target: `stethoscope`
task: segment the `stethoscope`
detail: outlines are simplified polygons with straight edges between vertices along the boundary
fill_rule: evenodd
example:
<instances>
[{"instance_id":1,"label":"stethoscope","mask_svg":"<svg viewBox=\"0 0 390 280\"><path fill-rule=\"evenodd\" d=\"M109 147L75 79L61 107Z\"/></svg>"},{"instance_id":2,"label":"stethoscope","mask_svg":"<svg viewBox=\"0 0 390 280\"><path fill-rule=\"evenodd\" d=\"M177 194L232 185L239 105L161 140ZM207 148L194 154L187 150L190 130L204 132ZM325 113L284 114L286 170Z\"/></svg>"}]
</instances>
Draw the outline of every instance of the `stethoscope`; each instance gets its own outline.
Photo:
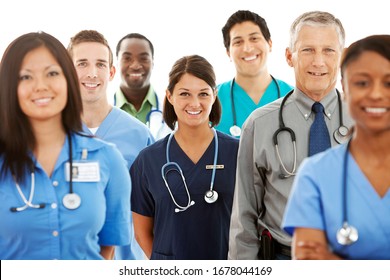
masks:
<instances>
[{"instance_id":1,"label":"stethoscope","mask_svg":"<svg viewBox=\"0 0 390 280\"><path fill-rule=\"evenodd\" d=\"M191 199L188 187L182 170L180 166L175 162L171 162L169 156L169 150L170 144L174 134L172 131L168 139L166 151L166 158L167 162L162 166L161 170L161 174L172 200L177 208L174 209L176 213L187 210L190 207L196 203ZM187 205L183 206L178 204L174 197L167 181L166 176L170 171L174 171L178 172L181 176L187 194L188 200ZM213 203L217 201L218 197L218 193L213 189L215 177L216 169L218 154L218 139L216 131L213 127L212 129L214 134L215 144L215 148L213 166L212 174L211 178L210 189L205 193L204 198L207 203ZM169 167L174 167L166 171L164 170Z\"/></svg>"},{"instance_id":2,"label":"stethoscope","mask_svg":"<svg viewBox=\"0 0 390 280\"><path fill-rule=\"evenodd\" d=\"M62 202L65 208L72 210L77 209L81 204L81 199L79 195L73 192L73 186L72 182L73 178L72 173L73 162L72 155L72 143L70 133L68 133L69 151L70 174L69 189L69 193L64 196ZM19 185L15 179L14 179L17 190L25 205L18 207L11 207L10 210L12 212L20 212L26 210L27 208L42 209L46 206L44 203L37 204L33 204L32 201L34 196L35 188L35 173L33 170L31 173L31 189L28 201L22 191Z\"/></svg>"},{"instance_id":3,"label":"stethoscope","mask_svg":"<svg viewBox=\"0 0 390 280\"><path fill-rule=\"evenodd\" d=\"M343 224L341 228L337 231L337 236L336 234L337 242L341 245L348 245L352 244L358 240L358 232L356 228L352 226L348 223L347 214L347 188L348 158L348 154L351 140L348 142L344 156L344 161L342 181L343 187L343 202L344 200L343 209Z\"/></svg>"},{"instance_id":4,"label":"stethoscope","mask_svg":"<svg viewBox=\"0 0 390 280\"><path fill-rule=\"evenodd\" d=\"M156 93L155 92L156 103L156 107L152 107L152 109L150 110L146 116L146 123L149 128L150 128L151 124L151 116L155 114L156 114L160 115L161 125L164 123L162 115L163 114L162 111L158 108L160 108L159 103L158 97Z\"/></svg>"},{"instance_id":5,"label":"stethoscope","mask_svg":"<svg viewBox=\"0 0 390 280\"><path fill-rule=\"evenodd\" d=\"M279 113L279 129L276 130L273 135L273 140L277 155L278 159L285 174L280 174L278 178L285 179L296 175L297 161L296 141L296 137L294 131L290 128L285 126L283 118L283 108L285 103L294 91L295 90L291 90L283 99L280 106ZM289 132L293 146L293 166L291 171L288 171L281 158L278 146L278 134L284 131ZM336 142L340 144L346 142L348 138L349 129L343 124L343 117L341 97L339 92L336 88L337 99L338 97L339 116L340 124L338 128L334 131L333 136Z\"/></svg>"},{"instance_id":6,"label":"stethoscope","mask_svg":"<svg viewBox=\"0 0 390 280\"><path fill-rule=\"evenodd\" d=\"M156 107L152 107L150 111L147 113L146 118L146 124L150 129L151 127L151 120L153 115L156 114L161 115L160 117L161 123L161 127L164 122L162 115L163 114L161 109L160 108L159 104L159 100L156 92L154 92L155 97L156 101ZM116 106L116 93L114 96L114 106Z\"/></svg>"},{"instance_id":7,"label":"stethoscope","mask_svg":"<svg viewBox=\"0 0 390 280\"><path fill-rule=\"evenodd\" d=\"M241 134L241 129L237 124L237 120L235 107L234 98L234 90L233 90L235 82L235 78L234 77L231 83L230 92L230 94L232 107L233 123L229 130L230 134L235 137L239 137ZM270 75L273 81L276 85L277 86L278 98L282 97L281 96L280 88L279 84L276 80L272 75Z\"/></svg>"}]
</instances>

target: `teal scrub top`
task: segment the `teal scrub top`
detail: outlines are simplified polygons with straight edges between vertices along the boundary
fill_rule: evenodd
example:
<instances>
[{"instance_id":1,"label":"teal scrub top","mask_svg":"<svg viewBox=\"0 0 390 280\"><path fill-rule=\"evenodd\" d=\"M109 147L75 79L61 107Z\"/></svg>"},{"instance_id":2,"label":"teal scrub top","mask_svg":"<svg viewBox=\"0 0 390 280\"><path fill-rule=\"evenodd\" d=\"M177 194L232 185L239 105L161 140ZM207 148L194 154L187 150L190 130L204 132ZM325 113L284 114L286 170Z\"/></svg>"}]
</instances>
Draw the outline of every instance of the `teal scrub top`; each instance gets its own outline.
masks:
<instances>
[{"instance_id":1,"label":"teal scrub top","mask_svg":"<svg viewBox=\"0 0 390 280\"><path fill-rule=\"evenodd\" d=\"M263 95L258 104L256 104L240 85L238 85L236 81L233 86L233 91L231 91L233 80L223 83L218 86L218 94L222 107L222 114L220 123L215 128L220 131L231 135L229 129L234 125L233 116L233 112L231 94L233 92L237 126L241 128L248 117L254 110L263 106L277 99L278 99L278 83L280 90L280 97L285 96L293 87L283 81L276 79L277 85L273 80L270 84Z\"/></svg>"}]
</instances>

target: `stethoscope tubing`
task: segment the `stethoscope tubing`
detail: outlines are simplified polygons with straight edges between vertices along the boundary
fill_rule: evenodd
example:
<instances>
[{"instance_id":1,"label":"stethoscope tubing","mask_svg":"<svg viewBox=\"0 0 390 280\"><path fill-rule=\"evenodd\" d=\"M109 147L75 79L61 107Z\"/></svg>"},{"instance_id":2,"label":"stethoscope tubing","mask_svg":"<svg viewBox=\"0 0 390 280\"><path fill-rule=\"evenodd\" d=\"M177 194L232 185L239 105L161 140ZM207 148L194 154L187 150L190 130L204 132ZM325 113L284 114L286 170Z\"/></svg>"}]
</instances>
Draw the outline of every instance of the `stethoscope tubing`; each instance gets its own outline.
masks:
<instances>
[{"instance_id":1,"label":"stethoscope tubing","mask_svg":"<svg viewBox=\"0 0 390 280\"><path fill-rule=\"evenodd\" d=\"M348 167L349 151L351 139L347 143L344 156L342 182L342 199L343 203L342 216L342 227L337 231L336 236L337 241L339 244L344 246L353 244L357 241L359 236L358 231L356 228L349 224L348 219L348 213L347 209L348 209L347 189Z\"/></svg>"},{"instance_id":2,"label":"stethoscope tubing","mask_svg":"<svg viewBox=\"0 0 390 280\"><path fill-rule=\"evenodd\" d=\"M196 203L192 200L191 201L191 196L185 178L184 174L181 168L177 162L171 162L169 154L171 141L174 135L175 131L173 131L169 136L167 143L166 152L166 163L162 166L161 171L161 175L167 189L173 202L176 207L175 212L179 212L187 210L191 206ZM187 196L188 200L186 207L181 205L175 199L167 181L166 174L171 171L175 171L179 173L182 179ZM214 191L214 186L216 170L219 146L217 133L215 129L211 128L214 135L215 147L213 163L213 167L210 185L210 187L206 194L209 193L213 194L217 192ZM174 166L174 168L164 171L170 166ZM216 200L218 196L216 193L215 200ZM211 203L213 202L208 202Z\"/></svg>"},{"instance_id":3,"label":"stethoscope tubing","mask_svg":"<svg viewBox=\"0 0 390 280\"><path fill-rule=\"evenodd\" d=\"M234 89L235 79L234 77L231 83L230 89L231 107L233 118L233 126L237 126L237 119L235 107L234 96ZM277 87L278 97L279 98L281 97L281 93L279 84L275 78L271 75L272 81L273 81Z\"/></svg>"},{"instance_id":4,"label":"stethoscope tubing","mask_svg":"<svg viewBox=\"0 0 390 280\"><path fill-rule=\"evenodd\" d=\"M146 118L146 123L149 128L150 128L150 122L151 116L154 112L155 113L161 114L161 123L165 123L164 122L162 115L162 109L160 109L160 107L159 100L156 92L154 92L156 103L156 107L152 107L150 111L147 113ZM116 94L114 94L114 106L116 106Z\"/></svg>"},{"instance_id":5,"label":"stethoscope tubing","mask_svg":"<svg viewBox=\"0 0 390 280\"><path fill-rule=\"evenodd\" d=\"M20 207L11 207L10 210L12 212L20 212L25 210L28 208L41 209L45 208L45 204L43 203L37 204L33 204L32 201L34 196L35 190L35 172L33 167L33 171L31 173L31 188L30 192L29 199L27 200L22 191L18 183L17 183L15 179L14 179L17 190L25 205L24 205ZM73 191L73 178L72 169L73 165L72 144L71 137L70 133L67 133L68 140L69 144L69 159L70 167L69 171L70 176L69 185L69 193L67 194L74 194Z\"/></svg>"},{"instance_id":6,"label":"stethoscope tubing","mask_svg":"<svg viewBox=\"0 0 390 280\"><path fill-rule=\"evenodd\" d=\"M296 175L297 160L296 143L296 136L294 131L290 128L285 125L283 117L283 112L284 106L289 97L293 94L294 90L291 90L283 99L280 106L278 117L279 123L279 127L274 133L272 137L278 158L282 168L286 174L280 174L280 178L284 179ZM293 162L293 167L291 171L288 171L283 162L280 155L278 143L278 134L282 132L285 131L289 133L293 144L294 153ZM343 114L341 98L339 91L336 88L337 99L338 97L339 117L339 126L333 134L334 138L337 143L341 144L343 140L347 139L346 137L348 136L349 130L348 128L344 126L343 119Z\"/></svg>"}]
</instances>

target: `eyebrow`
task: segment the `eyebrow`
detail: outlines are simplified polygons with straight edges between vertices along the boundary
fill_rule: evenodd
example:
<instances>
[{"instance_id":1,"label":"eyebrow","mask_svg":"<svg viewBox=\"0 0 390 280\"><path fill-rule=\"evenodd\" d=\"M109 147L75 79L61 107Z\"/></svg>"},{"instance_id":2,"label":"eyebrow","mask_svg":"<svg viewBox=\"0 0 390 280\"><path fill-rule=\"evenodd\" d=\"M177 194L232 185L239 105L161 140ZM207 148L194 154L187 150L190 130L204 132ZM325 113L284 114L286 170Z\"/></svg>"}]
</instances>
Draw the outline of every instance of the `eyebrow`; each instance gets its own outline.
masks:
<instances>
[{"instance_id":1,"label":"eyebrow","mask_svg":"<svg viewBox=\"0 0 390 280\"><path fill-rule=\"evenodd\" d=\"M146 56L144 55L148 56L150 56L152 55L148 52L143 52L137 55L140 56ZM136 54L126 51L125 51L121 54L124 55L134 55Z\"/></svg>"},{"instance_id":2,"label":"eyebrow","mask_svg":"<svg viewBox=\"0 0 390 280\"><path fill-rule=\"evenodd\" d=\"M56 64L51 64L44 68L44 72L45 71L51 68L52 67L59 67L61 70L62 68L60 65ZM20 71L23 71L32 72L34 71L28 68L26 68L22 69L24 68L20 69Z\"/></svg>"},{"instance_id":3,"label":"eyebrow","mask_svg":"<svg viewBox=\"0 0 390 280\"><path fill-rule=\"evenodd\" d=\"M248 34L249 36L258 35L262 35L262 33L257 31L255 32L251 32L253 33ZM235 36L237 37L233 37L232 40L244 37L245 36Z\"/></svg>"},{"instance_id":4,"label":"eyebrow","mask_svg":"<svg viewBox=\"0 0 390 280\"><path fill-rule=\"evenodd\" d=\"M203 91L207 91L211 89L209 88L202 88L204 89L200 89L199 92ZM177 90L181 90L190 91L190 89L184 88L180 88Z\"/></svg>"},{"instance_id":5,"label":"eyebrow","mask_svg":"<svg viewBox=\"0 0 390 280\"><path fill-rule=\"evenodd\" d=\"M77 62L84 62L89 60L84 58L83 59L79 59L75 61ZM98 62L101 62L108 63L108 61L104 59L97 59Z\"/></svg>"}]
</instances>

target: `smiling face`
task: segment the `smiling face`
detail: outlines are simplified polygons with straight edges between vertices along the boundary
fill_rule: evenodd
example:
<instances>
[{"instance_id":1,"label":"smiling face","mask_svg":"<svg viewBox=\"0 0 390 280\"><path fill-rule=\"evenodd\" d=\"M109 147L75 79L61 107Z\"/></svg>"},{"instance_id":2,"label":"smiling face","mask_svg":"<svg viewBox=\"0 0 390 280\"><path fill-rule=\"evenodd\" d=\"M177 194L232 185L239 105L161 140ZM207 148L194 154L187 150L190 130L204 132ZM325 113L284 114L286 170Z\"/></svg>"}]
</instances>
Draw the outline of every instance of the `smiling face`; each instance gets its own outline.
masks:
<instances>
[{"instance_id":1,"label":"smiling face","mask_svg":"<svg viewBox=\"0 0 390 280\"><path fill-rule=\"evenodd\" d=\"M296 86L299 89L315 101L319 101L336 86L338 71L342 48L340 46L338 34L335 27L331 26L316 26L304 25L299 32L294 49L292 51L289 47L286 51L286 60L291 67L294 67Z\"/></svg>"},{"instance_id":2,"label":"smiling face","mask_svg":"<svg viewBox=\"0 0 390 280\"><path fill-rule=\"evenodd\" d=\"M45 121L51 119L56 119L61 123L61 114L67 103L67 81L60 65L46 47L40 47L27 53L23 60L19 74L19 82L17 92L19 105L23 113L29 118L30 122L41 121Z\"/></svg>"},{"instance_id":3,"label":"smiling face","mask_svg":"<svg viewBox=\"0 0 390 280\"><path fill-rule=\"evenodd\" d=\"M372 51L365 51L355 60L350 62L344 69L342 84L348 103L350 113L356 124L356 130L369 134L375 133L390 132L390 61L377 53Z\"/></svg>"},{"instance_id":4,"label":"smiling face","mask_svg":"<svg viewBox=\"0 0 390 280\"><path fill-rule=\"evenodd\" d=\"M172 105L177 116L178 123L179 127L185 126L194 127L205 125L205 126L209 126L209 116L216 97L213 90L205 81L190 74L186 73L181 78L177 84L176 84L172 93L167 91L166 95L168 100Z\"/></svg>"},{"instance_id":5,"label":"smiling face","mask_svg":"<svg viewBox=\"0 0 390 280\"><path fill-rule=\"evenodd\" d=\"M136 38L127 38L122 41L118 55L118 60L121 73L121 88L140 89L151 86L150 85L151 72L153 67L153 58L152 51L147 41L142 39Z\"/></svg>"},{"instance_id":6,"label":"smiling face","mask_svg":"<svg viewBox=\"0 0 390 280\"><path fill-rule=\"evenodd\" d=\"M246 22L234 24L230 31L230 37L231 39L229 49L227 52L228 55L235 64L237 75L251 77L258 76L264 69L266 71L268 55L271 50L272 44L271 40L267 42L262 33L258 25L250 21L244 21Z\"/></svg>"},{"instance_id":7,"label":"smiling face","mask_svg":"<svg viewBox=\"0 0 390 280\"><path fill-rule=\"evenodd\" d=\"M115 72L115 68L109 64L109 49L103 44L95 42L83 42L73 46L72 53L72 59L78 75L83 102L90 103L97 102L101 100L106 101L107 97L106 98L108 83L114 78Z\"/></svg>"}]
</instances>

